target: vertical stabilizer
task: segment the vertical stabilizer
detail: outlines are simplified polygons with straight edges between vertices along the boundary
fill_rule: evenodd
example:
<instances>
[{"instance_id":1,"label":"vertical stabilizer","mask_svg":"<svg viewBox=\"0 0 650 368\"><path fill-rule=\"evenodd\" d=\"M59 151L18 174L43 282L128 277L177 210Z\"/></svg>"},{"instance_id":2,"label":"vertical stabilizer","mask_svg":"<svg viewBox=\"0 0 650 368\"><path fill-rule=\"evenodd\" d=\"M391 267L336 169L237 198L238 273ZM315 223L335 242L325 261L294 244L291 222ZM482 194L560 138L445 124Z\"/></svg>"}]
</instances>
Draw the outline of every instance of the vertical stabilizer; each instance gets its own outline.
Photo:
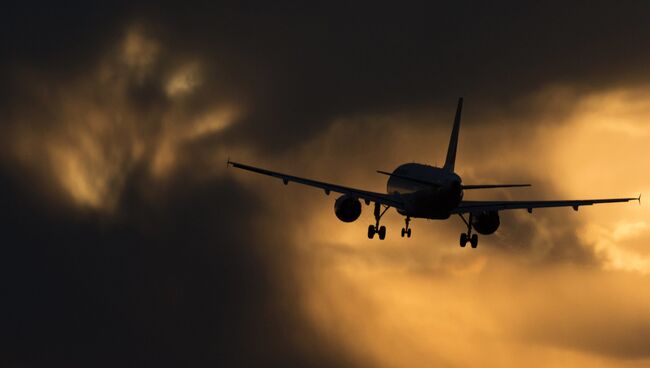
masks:
<instances>
[{"instance_id":1,"label":"vertical stabilizer","mask_svg":"<svg viewBox=\"0 0 650 368\"><path fill-rule=\"evenodd\" d=\"M458 140L460 126L461 114L463 102L463 98L461 96L458 100L457 110L455 117L452 131L449 144L445 163L443 168L449 171L454 172L454 170L456 155Z\"/></svg>"}]
</instances>

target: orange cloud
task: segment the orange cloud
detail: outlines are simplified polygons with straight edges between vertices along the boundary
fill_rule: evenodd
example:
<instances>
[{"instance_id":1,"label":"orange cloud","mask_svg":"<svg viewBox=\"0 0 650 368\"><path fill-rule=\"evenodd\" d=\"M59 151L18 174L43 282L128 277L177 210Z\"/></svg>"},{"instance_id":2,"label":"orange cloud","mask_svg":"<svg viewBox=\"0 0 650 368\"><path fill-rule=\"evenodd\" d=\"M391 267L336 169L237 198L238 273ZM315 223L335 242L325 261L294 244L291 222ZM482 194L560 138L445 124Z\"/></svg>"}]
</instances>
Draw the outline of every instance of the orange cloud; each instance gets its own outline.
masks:
<instances>
[{"instance_id":1,"label":"orange cloud","mask_svg":"<svg viewBox=\"0 0 650 368\"><path fill-rule=\"evenodd\" d=\"M37 72L26 71L22 78L24 86L36 103L45 105L46 114L38 114L26 109L22 111L21 121L7 129L9 157L18 161L48 182L50 187L55 187L75 205L112 212L124 188L126 178L135 167L147 167L154 179L161 179L173 171L178 164L185 164L182 152L188 144L218 134L235 120L239 112L235 107L221 104L204 108L198 112L188 111L185 100L177 98L188 94L200 84L200 63L196 61L178 62L180 66L169 73L160 73L164 46L139 27L131 27L116 46L117 52L111 49L90 73L68 81L64 85L40 76ZM171 100L159 102L155 110L143 113L134 98L133 88L139 88L157 78L164 79L170 74L163 89ZM215 149L213 154L221 162L226 156L223 150Z\"/></svg>"},{"instance_id":2,"label":"orange cloud","mask_svg":"<svg viewBox=\"0 0 650 368\"><path fill-rule=\"evenodd\" d=\"M650 334L650 300L648 272L650 250L642 245L650 241L648 210L635 204L583 207L578 213L565 209L540 210L531 215L522 211L503 215L502 227L494 237L484 237L478 250L459 249L456 238L462 227L455 218L445 222L413 221L414 237L406 242L397 235L402 219L390 212L383 220L390 232L384 243L365 239L365 228L372 220L368 206L359 221L348 225L337 221L331 208L334 197L325 197L321 191L294 185L286 187L270 179L237 173L232 176L263 192L285 223L293 224L295 245L300 253L299 276L303 280L302 299L306 312L323 334L336 341L342 341L352 354L379 367L478 366L624 366L650 363L646 343ZM644 170L635 170L650 153L645 143L650 95L642 91L608 91L579 97L573 107L556 106L553 99L533 100L552 112L527 117L528 124L519 126L502 112L500 121L488 115L480 125L468 121L463 128L458 166L467 181L533 180L533 191L498 191L481 194L485 197L527 198L628 196L650 187L650 175ZM290 173L382 191L384 178L373 173L375 169L391 169L403 161L441 162L449 129L437 129L448 116L435 112L422 115L397 114L391 117L353 118L333 123L328 132L281 158L257 162ZM436 122L435 127L422 121L428 119Z\"/></svg>"}]
</instances>

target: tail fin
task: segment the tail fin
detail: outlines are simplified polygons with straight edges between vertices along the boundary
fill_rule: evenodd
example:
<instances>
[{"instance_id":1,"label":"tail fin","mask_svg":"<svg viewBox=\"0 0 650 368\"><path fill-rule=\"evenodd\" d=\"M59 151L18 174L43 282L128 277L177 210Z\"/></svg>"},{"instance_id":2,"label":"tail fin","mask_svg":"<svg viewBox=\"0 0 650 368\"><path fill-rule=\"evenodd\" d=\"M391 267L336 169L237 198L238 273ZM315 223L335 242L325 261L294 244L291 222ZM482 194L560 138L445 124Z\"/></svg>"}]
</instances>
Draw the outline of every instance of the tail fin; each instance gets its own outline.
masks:
<instances>
[{"instance_id":1,"label":"tail fin","mask_svg":"<svg viewBox=\"0 0 650 368\"><path fill-rule=\"evenodd\" d=\"M455 117L452 131L449 144L445 163L443 169L449 171L454 172L454 170L456 155L458 140L460 126L461 114L463 102L463 98L461 96L458 100L457 110Z\"/></svg>"}]
</instances>

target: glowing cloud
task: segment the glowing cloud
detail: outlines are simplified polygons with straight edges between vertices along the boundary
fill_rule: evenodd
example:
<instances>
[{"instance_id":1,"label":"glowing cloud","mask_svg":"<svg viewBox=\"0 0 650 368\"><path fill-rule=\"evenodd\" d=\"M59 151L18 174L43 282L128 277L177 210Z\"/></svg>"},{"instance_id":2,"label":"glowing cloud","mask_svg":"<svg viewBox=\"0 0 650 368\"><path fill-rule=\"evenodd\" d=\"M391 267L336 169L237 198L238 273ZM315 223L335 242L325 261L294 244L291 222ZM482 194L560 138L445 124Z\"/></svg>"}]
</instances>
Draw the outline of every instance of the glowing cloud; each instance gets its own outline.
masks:
<instances>
[{"instance_id":1,"label":"glowing cloud","mask_svg":"<svg viewBox=\"0 0 650 368\"><path fill-rule=\"evenodd\" d=\"M522 362L535 367L558 365L627 366L627 358L642 365L650 360L646 350L637 340L650 336L650 320L644 312L650 305L647 283L650 249L629 244L648 244L650 212L634 204L581 208L579 213L569 210L540 210L531 215L524 212L510 213L495 237L485 237L478 251L467 252L458 248L456 237L462 226L451 220L443 223L414 220L415 237L405 242L396 235L403 221L390 213L383 221L390 230L386 242L365 240L365 227L372 221L369 208L364 205L361 219L353 224L341 224L332 213L332 198L307 188L271 184L261 189L258 184L270 179L245 177L240 180L255 183L282 216L282 224L294 224L294 242L302 257L300 270L304 308L319 329L332 340L343 341L353 355L380 367L477 366L517 366ZM579 97L572 109L565 106L563 98L533 99L543 114L524 117L530 125L498 131L494 126L517 126L507 118L495 123L484 115L484 125L467 124L463 132L458 166L466 180L484 181L528 177L536 185L528 192L490 192L484 196L561 197L627 196L650 185L650 175L643 170L629 173L629 166L619 164L624 158L650 156L645 140L650 96L638 91L608 91ZM433 112L428 116L397 114L393 116L352 118L334 123L326 133L276 161L258 160L287 172L382 191L381 178L374 174L374 169L390 169L399 162L413 160L431 163L444 154L447 129L435 129L421 121L450 118ZM607 123L613 115L635 131ZM359 139L372 140L374 149L353 143ZM368 162L383 162L382 167L368 166ZM367 136L372 131L383 132L377 136Z\"/></svg>"},{"instance_id":2,"label":"glowing cloud","mask_svg":"<svg viewBox=\"0 0 650 368\"><path fill-rule=\"evenodd\" d=\"M201 83L200 70L198 63L194 62L183 65L174 72L168 80L165 88L166 92L170 97L179 96L189 93Z\"/></svg>"}]
</instances>

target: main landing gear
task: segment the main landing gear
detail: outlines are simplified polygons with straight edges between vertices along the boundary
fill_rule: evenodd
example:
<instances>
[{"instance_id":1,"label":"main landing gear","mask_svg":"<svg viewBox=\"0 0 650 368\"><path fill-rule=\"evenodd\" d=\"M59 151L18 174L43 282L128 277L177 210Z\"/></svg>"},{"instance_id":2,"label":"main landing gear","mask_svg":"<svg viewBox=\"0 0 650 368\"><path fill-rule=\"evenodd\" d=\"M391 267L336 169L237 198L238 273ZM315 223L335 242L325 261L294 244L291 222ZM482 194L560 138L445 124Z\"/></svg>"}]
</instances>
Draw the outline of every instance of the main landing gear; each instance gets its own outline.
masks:
<instances>
[{"instance_id":1,"label":"main landing gear","mask_svg":"<svg viewBox=\"0 0 650 368\"><path fill-rule=\"evenodd\" d=\"M465 219L463 215L459 213L459 215L468 228L467 233L462 233L460 236L460 246L464 248L469 240L472 248L476 248L478 244L478 234L472 234L472 227L471 225L473 216L470 212L469 217L469 221Z\"/></svg>"},{"instance_id":2,"label":"main landing gear","mask_svg":"<svg viewBox=\"0 0 650 368\"><path fill-rule=\"evenodd\" d=\"M381 240L385 239L386 231L386 226L379 226L379 222L381 218L390 207L386 205L382 212L380 203L375 203L374 216L376 221L376 225L369 225L368 230L368 238L373 239L375 234L379 234L379 239Z\"/></svg>"},{"instance_id":3,"label":"main landing gear","mask_svg":"<svg viewBox=\"0 0 650 368\"><path fill-rule=\"evenodd\" d=\"M401 236L403 237L406 235L409 239L411 236L411 230L409 227L410 218L408 215L405 219L405 226L401 231Z\"/></svg>"}]
</instances>

